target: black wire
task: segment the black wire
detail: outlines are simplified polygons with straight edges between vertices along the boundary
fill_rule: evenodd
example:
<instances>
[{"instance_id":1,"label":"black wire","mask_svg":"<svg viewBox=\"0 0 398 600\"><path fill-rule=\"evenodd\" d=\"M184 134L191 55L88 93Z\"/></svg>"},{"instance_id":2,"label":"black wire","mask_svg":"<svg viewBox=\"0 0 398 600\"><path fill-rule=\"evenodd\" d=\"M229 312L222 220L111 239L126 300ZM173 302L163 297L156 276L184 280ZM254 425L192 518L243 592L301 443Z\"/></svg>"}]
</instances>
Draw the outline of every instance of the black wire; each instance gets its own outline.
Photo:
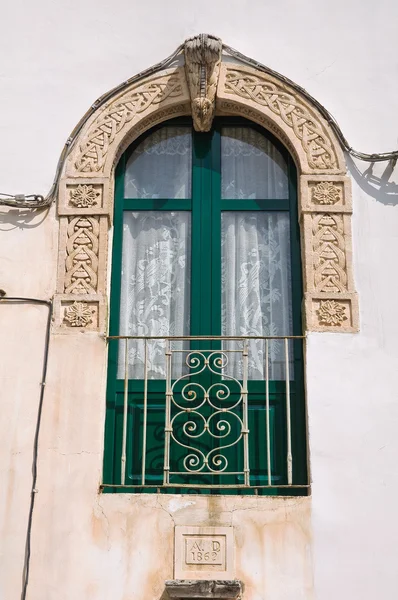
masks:
<instances>
[{"instance_id":1,"label":"black wire","mask_svg":"<svg viewBox=\"0 0 398 600\"><path fill-rule=\"evenodd\" d=\"M18 303L28 303L48 306L48 314L46 328L44 353L40 395L33 446L32 471L32 481L30 502L25 547L25 556L22 577L22 587L21 600L25 600L26 596L29 579L31 548L31 533L36 492L37 472L38 444L42 413L47 371L49 350L50 332L53 308L52 302L34 298L10 297L0 297L0 303L7 301Z\"/></svg>"},{"instance_id":2,"label":"black wire","mask_svg":"<svg viewBox=\"0 0 398 600\"><path fill-rule=\"evenodd\" d=\"M102 106L112 97L133 83L137 82L141 79L166 68L184 49L183 43L166 59L128 79L104 94L94 102L75 127L65 143L58 161L52 186L46 197L33 194L19 197L14 195L1 193L4 199L0 199L0 205L8 206L16 208L43 209L51 205L56 196L60 177L65 161L79 134L88 120L98 108ZM394 161L398 160L398 150L388 152L367 154L357 151L350 146L335 118L325 107L303 88L288 78L268 67L246 56L227 45L222 44L223 50L240 61L275 77L280 81L290 86L304 96L308 101L316 106L335 134L343 150L362 161L374 163L375 162Z\"/></svg>"}]
</instances>

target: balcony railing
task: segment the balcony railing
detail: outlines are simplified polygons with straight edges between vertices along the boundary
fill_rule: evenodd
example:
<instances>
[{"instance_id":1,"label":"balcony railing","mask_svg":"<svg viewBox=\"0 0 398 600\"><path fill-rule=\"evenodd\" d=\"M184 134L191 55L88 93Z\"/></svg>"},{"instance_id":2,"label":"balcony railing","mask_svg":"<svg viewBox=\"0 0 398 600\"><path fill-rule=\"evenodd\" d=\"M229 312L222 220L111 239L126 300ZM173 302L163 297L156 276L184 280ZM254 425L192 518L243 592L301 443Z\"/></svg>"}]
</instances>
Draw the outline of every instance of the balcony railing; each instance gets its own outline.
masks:
<instances>
[{"instance_id":1,"label":"balcony railing","mask_svg":"<svg viewBox=\"0 0 398 600\"><path fill-rule=\"evenodd\" d=\"M219 336L203 337L109 336L108 341L113 350L116 385L121 426L118 453L120 460L113 482L103 482L102 487L122 491L152 488L169 490L182 488L215 490L230 489L279 490L289 493L289 488L303 494L308 486L305 467L294 468L299 462L294 453L305 453L305 418L296 417L304 414L302 363L304 336L242 337Z\"/></svg>"}]
</instances>

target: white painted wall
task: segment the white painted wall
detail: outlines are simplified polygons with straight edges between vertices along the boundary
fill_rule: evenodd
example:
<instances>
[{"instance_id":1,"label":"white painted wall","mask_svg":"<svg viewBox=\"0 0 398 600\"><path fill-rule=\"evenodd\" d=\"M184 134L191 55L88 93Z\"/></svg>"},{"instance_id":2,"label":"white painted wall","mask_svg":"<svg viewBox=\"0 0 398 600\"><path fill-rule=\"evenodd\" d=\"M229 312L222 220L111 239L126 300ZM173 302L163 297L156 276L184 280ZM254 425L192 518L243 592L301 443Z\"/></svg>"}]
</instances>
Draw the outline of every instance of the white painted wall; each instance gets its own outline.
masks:
<instances>
[{"instance_id":1,"label":"white painted wall","mask_svg":"<svg viewBox=\"0 0 398 600\"><path fill-rule=\"evenodd\" d=\"M60 151L74 125L98 96L132 75L169 55L187 36L204 31L219 35L225 42L301 84L334 114L352 146L368 153L398 148L397 5L391 0L336 0L260 2L213 0L199 3L176 1L141 3L124 0L16 1L2 5L0 45L0 192L46 193L50 187ZM309 337L307 375L313 500L273 511L265 501L237 514L239 574L248 581L249 600L354 600L395 599L398 582L396 559L398 520L396 515L398 438L397 345L398 168L390 174L385 163L372 171L368 164L348 162L353 181L354 216L353 220L354 274L360 302L361 326L360 334L313 334ZM163 500L155 516L156 500L96 496L101 467L104 381L103 341L88 333L80 339L58 338L52 343L40 450L38 495L32 539L33 553L28 600L143 600L160 598L164 578L172 576L168 549L174 518L172 500ZM0 469L0 600L19 600L30 481L31 450L39 388L45 319L45 309L0 305L1 356ZM55 283L57 224L53 209L48 213L0 211L0 285L9 295L51 297ZM228 522L236 507L191 506L183 509L178 505L179 523L188 524L202 513L203 521ZM78 354L90 378L77 374L69 357ZM158 528L164 544L159 544L153 532ZM270 527L272 518L280 525Z\"/></svg>"}]
</instances>

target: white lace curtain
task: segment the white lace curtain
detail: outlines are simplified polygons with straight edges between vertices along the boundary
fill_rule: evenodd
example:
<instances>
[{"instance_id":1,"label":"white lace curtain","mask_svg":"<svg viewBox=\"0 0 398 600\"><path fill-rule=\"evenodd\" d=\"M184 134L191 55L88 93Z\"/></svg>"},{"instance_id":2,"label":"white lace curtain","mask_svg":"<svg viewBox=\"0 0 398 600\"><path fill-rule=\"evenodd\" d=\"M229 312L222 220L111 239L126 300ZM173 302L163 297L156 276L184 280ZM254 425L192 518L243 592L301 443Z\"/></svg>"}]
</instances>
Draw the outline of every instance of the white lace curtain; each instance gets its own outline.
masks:
<instances>
[{"instance_id":1,"label":"white lace curtain","mask_svg":"<svg viewBox=\"0 0 398 600\"><path fill-rule=\"evenodd\" d=\"M222 213L222 334L229 336L276 336L291 335L292 329L290 269L290 248L289 215L281 212L228 212ZM263 379L265 372L265 341L249 341L249 379ZM269 374L271 379L281 379L285 378L284 349L283 342L273 340L269 345ZM242 377L242 362L239 354L232 352L229 356L230 369L235 376ZM237 348L237 343L229 342L224 344L225 349Z\"/></svg>"},{"instance_id":2,"label":"white lace curtain","mask_svg":"<svg viewBox=\"0 0 398 600\"><path fill-rule=\"evenodd\" d=\"M191 129L187 127L164 127L157 130L143 140L134 151L127 162L125 176L125 198L174 199L186 199L191 197L192 147Z\"/></svg>"},{"instance_id":3,"label":"white lace curtain","mask_svg":"<svg viewBox=\"0 0 398 600\"><path fill-rule=\"evenodd\" d=\"M222 197L226 199L288 199L288 182L286 161L276 147L258 131L247 127L223 127L221 137Z\"/></svg>"},{"instance_id":4,"label":"white lace curtain","mask_svg":"<svg viewBox=\"0 0 398 600\"><path fill-rule=\"evenodd\" d=\"M145 336L173 336L190 335L190 212L143 211L145 212L124 212L120 317L120 335ZM165 343L161 341L149 341L148 346L147 362L148 368L147 375L149 379L165 378ZM144 342L128 341L128 374L130 378L144 379ZM125 342L119 344L118 378L124 378L125 364ZM181 374L183 354L173 354L173 375ZM173 349L183 348L181 343L173 342Z\"/></svg>"},{"instance_id":5,"label":"white lace curtain","mask_svg":"<svg viewBox=\"0 0 398 600\"><path fill-rule=\"evenodd\" d=\"M190 335L191 226L190 212L143 211L124 213L120 326L120 335L174 336ZM288 335L292 332L290 270L289 216L284 212L228 211L222 214L222 266L222 334L240 336ZM222 196L231 199L282 199L288 197L288 181L285 162L279 152L269 141L256 131L248 128L225 128L222 132ZM139 198L189 198L191 189L191 132L184 127L166 127L149 136L133 153L126 168L125 196ZM148 342L148 378L165 378L164 342ZM142 379L144 375L144 344L130 341L128 351L128 377ZM249 350L249 378L258 380L264 377L264 342L251 342ZM270 376L274 379L284 378L284 351L281 343L273 342L270 346ZM229 373L241 377L241 362L236 354L230 354ZM183 367L184 353L173 353L173 377L179 376ZM124 343L120 343L118 377L123 379L125 362ZM174 349L182 349L183 345L174 342ZM233 348L228 342L223 348Z\"/></svg>"}]
</instances>

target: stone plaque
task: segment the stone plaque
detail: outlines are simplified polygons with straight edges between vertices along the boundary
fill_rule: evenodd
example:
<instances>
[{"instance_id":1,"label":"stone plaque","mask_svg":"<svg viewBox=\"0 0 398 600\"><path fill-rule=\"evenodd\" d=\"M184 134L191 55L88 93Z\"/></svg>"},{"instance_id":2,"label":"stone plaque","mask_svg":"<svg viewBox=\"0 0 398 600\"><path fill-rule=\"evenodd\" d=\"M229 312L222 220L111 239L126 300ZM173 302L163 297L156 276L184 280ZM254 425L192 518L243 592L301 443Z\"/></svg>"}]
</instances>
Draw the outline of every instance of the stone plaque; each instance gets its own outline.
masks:
<instances>
[{"instance_id":1,"label":"stone plaque","mask_svg":"<svg viewBox=\"0 0 398 600\"><path fill-rule=\"evenodd\" d=\"M234 575L233 558L233 527L195 527L175 526L175 552L174 575L176 579L233 579Z\"/></svg>"}]
</instances>

